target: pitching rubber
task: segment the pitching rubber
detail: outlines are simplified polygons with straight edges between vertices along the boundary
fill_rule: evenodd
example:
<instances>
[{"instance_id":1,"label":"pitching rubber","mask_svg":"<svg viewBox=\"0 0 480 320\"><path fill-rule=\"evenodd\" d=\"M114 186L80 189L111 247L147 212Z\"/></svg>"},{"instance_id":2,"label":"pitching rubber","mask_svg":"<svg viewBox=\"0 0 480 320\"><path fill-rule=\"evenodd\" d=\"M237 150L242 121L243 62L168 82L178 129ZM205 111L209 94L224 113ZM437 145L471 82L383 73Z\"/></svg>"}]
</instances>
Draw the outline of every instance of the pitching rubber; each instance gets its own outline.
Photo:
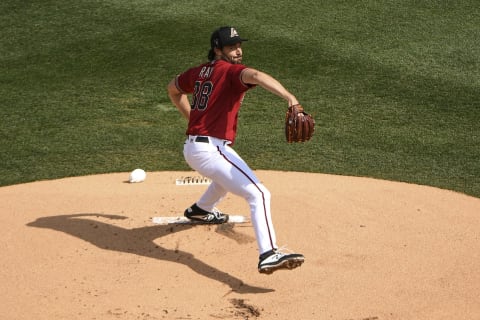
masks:
<instances>
[{"instance_id":1,"label":"pitching rubber","mask_svg":"<svg viewBox=\"0 0 480 320\"><path fill-rule=\"evenodd\" d=\"M172 224L208 224L200 221L195 221L191 220L186 217L182 216L173 217L169 216L163 216L158 217L153 217L151 221L155 224L165 225ZM240 215L229 215L229 219L227 223L246 223L250 221L244 216Z\"/></svg>"}]
</instances>

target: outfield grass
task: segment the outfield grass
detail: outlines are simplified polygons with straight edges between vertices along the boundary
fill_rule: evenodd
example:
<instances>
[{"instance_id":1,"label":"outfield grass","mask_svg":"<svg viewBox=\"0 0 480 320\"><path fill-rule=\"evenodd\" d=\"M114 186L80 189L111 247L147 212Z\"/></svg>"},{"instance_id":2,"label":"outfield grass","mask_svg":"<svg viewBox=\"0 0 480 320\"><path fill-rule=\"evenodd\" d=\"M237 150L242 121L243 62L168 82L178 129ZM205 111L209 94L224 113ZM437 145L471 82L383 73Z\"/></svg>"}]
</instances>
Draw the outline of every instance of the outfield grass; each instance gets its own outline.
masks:
<instances>
[{"instance_id":1,"label":"outfield grass","mask_svg":"<svg viewBox=\"0 0 480 320\"><path fill-rule=\"evenodd\" d=\"M165 89L167 83L177 73L206 59L211 31L220 25L235 25L242 36L250 39L244 46L245 63L272 74L296 94L307 110L315 115L318 125L314 140L307 144L291 145L284 143L283 120L286 104L278 98L258 88L248 93L240 117L240 125L236 149L254 169L295 170L371 177L430 185L453 190L480 197L480 46L480 16L477 1L291 1L281 0L274 3L201 1L116 0L104 1L37 0L25 2L5 0L0 4L0 113L2 121L0 132L0 185L97 173L127 171L140 167L148 171L188 169L181 152L186 124L169 101Z\"/></svg>"}]
</instances>

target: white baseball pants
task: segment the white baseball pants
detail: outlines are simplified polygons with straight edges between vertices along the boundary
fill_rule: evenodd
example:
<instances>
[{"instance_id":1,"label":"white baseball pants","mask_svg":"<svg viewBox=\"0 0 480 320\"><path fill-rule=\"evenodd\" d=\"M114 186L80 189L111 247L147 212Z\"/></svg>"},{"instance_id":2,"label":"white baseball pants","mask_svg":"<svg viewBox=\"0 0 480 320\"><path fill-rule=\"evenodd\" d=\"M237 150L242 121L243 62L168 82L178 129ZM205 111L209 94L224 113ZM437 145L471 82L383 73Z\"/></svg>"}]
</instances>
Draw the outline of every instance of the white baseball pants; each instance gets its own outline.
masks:
<instances>
[{"instance_id":1,"label":"white baseball pants","mask_svg":"<svg viewBox=\"0 0 480 320\"><path fill-rule=\"evenodd\" d=\"M266 188L258 179L246 163L229 145L228 141L212 137L196 136L189 136L186 141L184 147L184 157L189 166L200 174L212 180L212 182L206 191L196 203L201 208L208 211L212 211L215 206L221 201L228 192L235 194L243 198L248 202L251 215L251 219L255 232L260 254L277 248L276 241L276 237L272 222L270 206L271 194Z\"/></svg>"}]
</instances>

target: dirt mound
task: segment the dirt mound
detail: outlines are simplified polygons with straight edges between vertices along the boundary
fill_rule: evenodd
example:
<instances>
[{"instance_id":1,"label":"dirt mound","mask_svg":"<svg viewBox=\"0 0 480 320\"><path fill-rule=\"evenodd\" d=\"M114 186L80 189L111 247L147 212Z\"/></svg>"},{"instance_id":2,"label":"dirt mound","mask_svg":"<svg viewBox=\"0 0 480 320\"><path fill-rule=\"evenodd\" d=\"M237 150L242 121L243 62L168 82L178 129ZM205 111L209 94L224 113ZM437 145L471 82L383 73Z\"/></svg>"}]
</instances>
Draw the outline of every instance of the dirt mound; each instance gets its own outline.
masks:
<instances>
[{"instance_id":1,"label":"dirt mound","mask_svg":"<svg viewBox=\"0 0 480 320\"><path fill-rule=\"evenodd\" d=\"M175 185L175 180L196 174L191 172L149 172L145 182L132 184L126 182L128 173L89 176L31 183L0 188L1 254L1 313L3 319L297 319L371 320L376 319L472 319L480 315L480 240L478 229L480 225L480 199L436 188L370 179L305 173L256 171L272 194L272 215L279 243L305 255L307 261L298 269L266 275L257 273L258 253L251 224L208 226L161 226L152 224L151 217L179 215L201 195L207 186L200 184ZM244 200L229 194L218 208L228 213L248 215L248 207Z\"/></svg>"}]
</instances>

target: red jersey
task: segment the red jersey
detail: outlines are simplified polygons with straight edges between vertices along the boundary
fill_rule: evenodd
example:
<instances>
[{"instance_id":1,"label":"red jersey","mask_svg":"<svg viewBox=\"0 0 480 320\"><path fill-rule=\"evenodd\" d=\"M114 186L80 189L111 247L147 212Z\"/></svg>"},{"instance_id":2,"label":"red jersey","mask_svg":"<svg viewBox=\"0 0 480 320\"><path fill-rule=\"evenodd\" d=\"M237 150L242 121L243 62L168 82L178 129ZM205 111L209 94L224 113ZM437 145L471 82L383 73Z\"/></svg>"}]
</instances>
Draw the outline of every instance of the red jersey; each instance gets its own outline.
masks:
<instances>
[{"instance_id":1,"label":"red jersey","mask_svg":"<svg viewBox=\"0 0 480 320\"><path fill-rule=\"evenodd\" d=\"M237 128L238 113L246 91L255 86L241 82L241 73L247 67L241 64L232 64L223 60L215 60L196 67L192 68L177 76L176 81L176 87L183 93L188 94L192 94L191 103L191 109L187 133L189 135L195 135L210 136L234 142L236 136Z\"/></svg>"}]
</instances>

